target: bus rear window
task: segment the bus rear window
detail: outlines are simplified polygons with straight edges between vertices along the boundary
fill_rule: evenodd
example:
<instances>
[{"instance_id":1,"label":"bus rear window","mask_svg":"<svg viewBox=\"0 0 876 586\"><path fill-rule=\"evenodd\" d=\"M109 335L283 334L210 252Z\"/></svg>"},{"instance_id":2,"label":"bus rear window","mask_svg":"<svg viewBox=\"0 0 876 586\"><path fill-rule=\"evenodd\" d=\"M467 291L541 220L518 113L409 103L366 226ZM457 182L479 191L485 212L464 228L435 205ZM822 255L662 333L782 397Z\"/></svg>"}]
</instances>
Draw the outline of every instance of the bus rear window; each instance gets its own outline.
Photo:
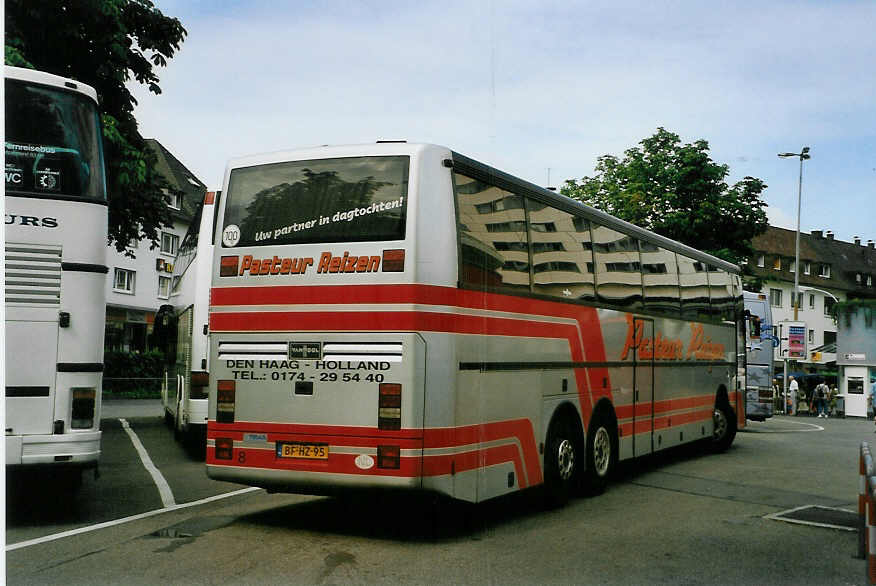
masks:
<instances>
[{"instance_id":1,"label":"bus rear window","mask_svg":"<svg viewBox=\"0 0 876 586\"><path fill-rule=\"evenodd\" d=\"M103 160L97 105L88 98L73 92L7 79L5 83L5 186L7 191L70 197L85 197L105 199Z\"/></svg>"},{"instance_id":2,"label":"bus rear window","mask_svg":"<svg viewBox=\"0 0 876 586\"><path fill-rule=\"evenodd\" d=\"M401 240L405 237L405 224L410 158L406 156L374 156L285 162L234 169L230 174L222 238L223 247L291 244Z\"/></svg>"}]
</instances>

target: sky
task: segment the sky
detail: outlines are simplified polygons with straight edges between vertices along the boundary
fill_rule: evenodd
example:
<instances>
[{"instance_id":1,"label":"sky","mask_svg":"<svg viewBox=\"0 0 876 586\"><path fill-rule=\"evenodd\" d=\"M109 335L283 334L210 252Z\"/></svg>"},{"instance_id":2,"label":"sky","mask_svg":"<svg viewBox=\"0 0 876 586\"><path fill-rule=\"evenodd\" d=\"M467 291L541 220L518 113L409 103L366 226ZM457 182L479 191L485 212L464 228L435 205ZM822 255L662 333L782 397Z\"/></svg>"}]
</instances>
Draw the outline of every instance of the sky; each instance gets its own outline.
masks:
<instances>
[{"instance_id":1,"label":"sky","mask_svg":"<svg viewBox=\"0 0 876 586\"><path fill-rule=\"evenodd\" d=\"M382 0L307 1L257 0L154 0L158 10L181 21L188 34L180 50L158 73L163 94L156 96L132 83L141 135L157 139L210 187L220 188L227 160L238 156L325 144L353 144L395 139L440 144L536 184L559 186L567 179L593 175L598 156L619 155L662 127L679 135L684 143L706 139L714 161L728 165L731 184L748 175L762 179L768 186L763 195L772 226L796 228L800 159L776 157L809 146L811 158L803 163L800 230L834 230L837 240L876 239L876 1L615 1L421 0L417 2Z\"/></svg>"}]
</instances>

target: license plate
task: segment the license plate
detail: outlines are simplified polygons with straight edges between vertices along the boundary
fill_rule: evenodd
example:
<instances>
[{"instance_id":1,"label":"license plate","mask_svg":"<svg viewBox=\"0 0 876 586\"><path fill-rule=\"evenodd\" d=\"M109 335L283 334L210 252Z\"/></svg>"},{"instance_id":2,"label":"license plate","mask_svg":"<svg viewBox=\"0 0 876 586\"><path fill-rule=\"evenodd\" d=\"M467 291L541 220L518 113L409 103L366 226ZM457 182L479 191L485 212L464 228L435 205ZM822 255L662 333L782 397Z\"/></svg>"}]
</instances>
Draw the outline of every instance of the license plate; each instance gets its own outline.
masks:
<instances>
[{"instance_id":1,"label":"license plate","mask_svg":"<svg viewBox=\"0 0 876 586\"><path fill-rule=\"evenodd\" d=\"M324 459L328 459L329 453L329 448L327 444L289 443L278 443L276 447L277 457L282 458Z\"/></svg>"}]
</instances>

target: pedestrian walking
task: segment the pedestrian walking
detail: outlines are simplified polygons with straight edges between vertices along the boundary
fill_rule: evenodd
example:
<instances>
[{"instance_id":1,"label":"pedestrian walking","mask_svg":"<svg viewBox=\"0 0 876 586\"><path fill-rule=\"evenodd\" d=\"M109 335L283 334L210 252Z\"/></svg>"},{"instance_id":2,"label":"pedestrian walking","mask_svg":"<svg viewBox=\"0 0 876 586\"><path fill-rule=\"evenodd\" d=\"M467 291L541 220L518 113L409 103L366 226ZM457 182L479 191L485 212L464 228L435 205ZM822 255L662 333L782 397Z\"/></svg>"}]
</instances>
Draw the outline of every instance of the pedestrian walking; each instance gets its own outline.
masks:
<instances>
[{"instance_id":1,"label":"pedestrian walking","mask_svg":"<svg viewBox=\"0 0 876 586\"><path fill-rule=\"evenodd\" d=\"M828 414L827 403L830 391L827 385L826 385L822 379L813 392L813 402L818 418L828 418Z\"/></svg>"},{"instance_id":2,"label":"pedestrian walking","mask_svg":"<svg viewBox=\"0 0 876 586\"><path fill-rule=\"evenodd\" d=\"M791 415L796 415L797 411L797 401L799 386L797 382L793 376L789 376L789 385L788 389L789 395L788 401L789 405L788 412Z\"/></svg>"}]
</instances>

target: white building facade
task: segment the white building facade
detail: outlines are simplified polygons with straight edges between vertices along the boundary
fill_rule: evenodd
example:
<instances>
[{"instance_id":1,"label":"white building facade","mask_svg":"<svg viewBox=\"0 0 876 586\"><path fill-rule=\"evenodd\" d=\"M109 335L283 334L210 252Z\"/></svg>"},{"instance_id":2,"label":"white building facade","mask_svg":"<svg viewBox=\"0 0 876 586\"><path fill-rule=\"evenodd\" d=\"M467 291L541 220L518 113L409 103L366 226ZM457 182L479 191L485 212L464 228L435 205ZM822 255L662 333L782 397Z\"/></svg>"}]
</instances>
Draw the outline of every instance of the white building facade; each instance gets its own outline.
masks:
<instances>
[{"instance_id":1,"label":"white building facade","mask_svg":"<svg viewBox=\"0 0 876 586\"><path fill-rule=\"evenodd\" d=\"M152 347L150 339L156 312L160 306L168 302L171 293L173 268L180 245L197 208L203 200L206 186L155 139L147 139L147 144L157 157L157 169L175 191L169 193L173 225L161 229L158 248L152 249L148 240L132 243L133 258L117 251L114 246L108 247L107 260L109 271L106 285L107 291L107 301L105 351L123 351L144 352Z\"/></svg>"},{"instance_id":2,"label":"white building facade","mask_svg":"<svg viewBox=\"0 0 876 586\"><path fill-rule=\"evenodd\" d=\"M789 359L789 372L804 376L804 389L812 388L820 379L839 386L841 382L837 361L837 340L842 324L836 317L836 304L856 299L876 299L876 247L871 240L864 244L859 237L850 243L836 240L831 231L814 231L809 234L800 234L799 268L795 260L796 244L796 231L771 226L766 233L753 239L755 254L747 263L748 270L763 282L759 292L766 294L772 309L774 335L783 342L774 352L776 372L781 374L788 356L788 343L791 326L801 327L806 353L801 359ZM794 309L794 277L799 281L800 300L796 317Z\"/></svg>"}]
</instances>

